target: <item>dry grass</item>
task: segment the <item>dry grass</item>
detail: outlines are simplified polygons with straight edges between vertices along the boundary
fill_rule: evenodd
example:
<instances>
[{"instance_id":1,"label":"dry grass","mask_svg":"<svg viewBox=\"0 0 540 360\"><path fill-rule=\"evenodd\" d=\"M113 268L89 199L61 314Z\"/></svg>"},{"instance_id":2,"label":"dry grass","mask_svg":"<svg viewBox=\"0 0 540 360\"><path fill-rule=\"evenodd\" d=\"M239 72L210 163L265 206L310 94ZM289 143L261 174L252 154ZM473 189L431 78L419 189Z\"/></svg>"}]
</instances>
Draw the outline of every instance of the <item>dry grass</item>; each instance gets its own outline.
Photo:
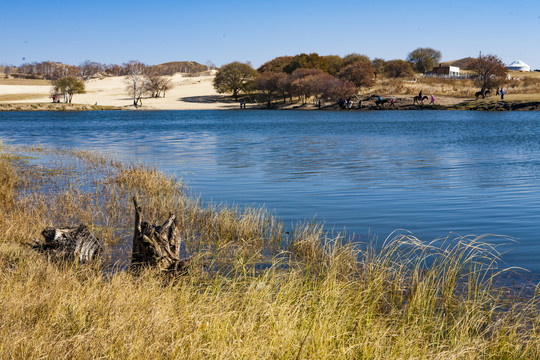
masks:
<instances>
[{"instance_id":1,"label":"dry grass","mask_svg":"<svg viewBox=\"0 0 540 360\"><path fill-rule=\"evenodd\" d=\"M33 99L41 98L45 95L44 94L34 93L35 94L29 93L26 93L22 94L10 94L0 95L0 101L5 101L3 102L11 101L15 101Z\"/></svg>"},{"instance_id":2,"label":"dry grass","mask_svg":"<svg viewBox=\"0 0 540 360\"><path fill-rule=\"evenodd\" d=\"M475 98L475 93L481 90L479 86L469 79L452 79L433 77L418 77L416 81L396 80L386 79L378 80L372 88L363 90L363 95L368 95L370 90L372 94L393 95L417 95L421 89L424 95L428 95L432 94L437 97ZM506 81L503 85L507 91L507 94L523 95L523 100L529 95L535 95L540 96L540 73L533 72L531 73L511 73L512 79ZM495 89L492 89L493 95L495 95Z\"/></svg>"},{"instance_id":3,"label":"dry grass","mask_svg":"<svg viewBox=\"0 0 540 360\"><path fill-rule=\"evenodd\" d=\"M152 168L122 164L109 157L82 151L52 151L38 147L24 149L50 164L45 167L26 164L11 154L18 150L5 148L0 163L0 350L3 358L131 358L196 358L389 359L515 359L536 358L540 349L538 304L535 298L517 301L494 282L496 251L481 238L450 237L426 245L408 233L394 233L382 246L360 249L340 237L328 238L318 223L298 224L287 237L281 223L265 210L202 204L200 200L188 197L179 179L173 179ZM87 267L54 263L28 249L23 243L38 236L43 226L86 222L111 248L107 262L125 263L126 258L114 252L115 244L128 243L132 232L133 210L129 200L134 193L140 197L145 217L154 222L162 221L171 210L179 216L182 235L189 253L196 257L189 275L170 280L150 269L137 276L105 264Z\"/></svg>"},{"instance_id":4,"label":"dry grass","mask_svg":"<svg viewBox=\"0 0 540 360\"><path fill-rule=\"evenodd\" d=\"M49 80L37 79L20 79L4 78L0 78L0 85L20 85L41 86L51 86L51 81Z\"/></svg>"}]
</instances>

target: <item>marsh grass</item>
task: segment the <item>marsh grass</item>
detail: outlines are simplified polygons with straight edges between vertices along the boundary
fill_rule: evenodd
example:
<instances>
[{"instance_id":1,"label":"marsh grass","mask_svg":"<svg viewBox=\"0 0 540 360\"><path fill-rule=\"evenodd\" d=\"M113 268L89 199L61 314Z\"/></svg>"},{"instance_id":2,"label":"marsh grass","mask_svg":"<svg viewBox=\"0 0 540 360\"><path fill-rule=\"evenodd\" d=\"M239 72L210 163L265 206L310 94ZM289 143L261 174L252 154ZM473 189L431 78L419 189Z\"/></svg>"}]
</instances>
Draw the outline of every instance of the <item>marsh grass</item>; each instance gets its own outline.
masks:
<instances>
[{"instance_id":1,"label":"marsh grass","mask_svg":"<svg viewBox=\"0 0 540 360\"><path fill-rule=\"evenodd\" d=\"M179 179L171 178L151 167L120 163L112 158L84 151L51 150L38 146L24 149L23 153L48 159L45 168L36 161L16 162L19 150L4 145L0 159L0 352L3 358L220 358L279 358L302 359L332 358L403 359L536 359L540 350L538 302L535 295L518 301L497 280L505 273L497 268L500 253L483 238L452 235L426 244L404 230L392 234L380 246L350 243L345 236L325 234L321 222L298 223L286 232L277 217L264 209L203 203L200 199L190 197ZM158 223L164 221L170 210L177 215L186 253L195 257L188 274L171 280L148 268L136 276L124 270L130 251L116 251L128 247L132 233L133 210L130 198L138 195L147 221ZM27 248L24 243L36 238L46 225L70 225L87 223L110 248L104 263L91 266L53 262Z\"/></svg>"}]
</instances>

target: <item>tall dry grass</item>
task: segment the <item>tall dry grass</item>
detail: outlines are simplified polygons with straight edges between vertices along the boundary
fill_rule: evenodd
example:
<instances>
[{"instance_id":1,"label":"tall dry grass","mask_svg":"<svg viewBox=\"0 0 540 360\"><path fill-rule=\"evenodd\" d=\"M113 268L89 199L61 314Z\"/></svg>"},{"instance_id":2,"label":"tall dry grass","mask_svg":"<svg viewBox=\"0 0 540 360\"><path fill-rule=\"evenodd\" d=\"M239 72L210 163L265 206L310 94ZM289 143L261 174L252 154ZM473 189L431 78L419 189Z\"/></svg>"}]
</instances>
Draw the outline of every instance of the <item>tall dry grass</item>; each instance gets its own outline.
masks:
<instances>
[{"instance_id":1,"label":"tall dry grass","mask_svg":"<svg viewBox=\"0 0 540 360\"><path fill-rule=\"evenodd\" d=\"M40 147L24 150L37 155L46 166L38 166L12 154L17 150L4 148L0 162L0 351L2 358L195 358L388 359L536 359L540 350L538 301L535 297L517 300L497 282L499 270L495 267L499 253L483 239L454 236L427 244L405 232L394 233L380 246L360 247L339 236L329 237L318 223L297 224L288 234L275 216L262 209L208 205L188 196L180 181L145 166L122 164L110 158L83 151L51 151ZM123 244L129 244L132 232L133 210L129 199L135 194L140 197L144 216L152 222L163 221L170 210L177 214L187 252L196 258L187 276L169 280L150 268L136 276L122 269L130 254L116 251ZM111 249L105 264L84 267L67 263L53 263L23 245L48 225L75 224L86 222Z\"/></svg>"},{"instance_id":2,"label":"tall dry grass","mask_svg":"<svg viewBox=\"0 0 540 360\"><path fill-rule=\"evenodd\" d=\"M432 77L419 77L413 81L398 79L386 79L378 80L372 88L363 90L363 95L373 94L392 95L417 95L421 89L424 95L447 96L459 98L475 98L475 93L480 91L480 86L470 79L459 79ZM502 83L508 94L540 94L540 78L536 77L515 77ZM491 89L493 97L496 89Z\"/></svg>"}]
</instances>

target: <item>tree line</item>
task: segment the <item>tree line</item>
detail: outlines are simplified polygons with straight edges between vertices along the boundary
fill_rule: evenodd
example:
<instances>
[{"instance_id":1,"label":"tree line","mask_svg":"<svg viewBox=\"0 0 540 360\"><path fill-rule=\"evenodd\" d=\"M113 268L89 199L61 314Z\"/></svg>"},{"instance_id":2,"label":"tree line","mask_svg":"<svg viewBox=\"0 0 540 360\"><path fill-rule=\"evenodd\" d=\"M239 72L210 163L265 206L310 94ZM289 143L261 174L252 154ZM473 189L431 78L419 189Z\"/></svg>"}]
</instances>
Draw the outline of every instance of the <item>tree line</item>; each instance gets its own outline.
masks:
<instances>
[{"instance_id":1,"label":"tree line","mask_svg":"<svg viewBox=\"0 0 540 360\"><path fill-rule=\"evenodd\" d=\"M5 75L16 78L17 77L35 79L55 80L62 77L68 76L72 76L87 80L95 76L125 76L129 74L131 61L120 64L105 64L89 60L87 60L77 65L70 65L52 61L25 63L18 66L3 66L3 71ZM197 74L215 68L215 65L209 61L204 65L191 61L180 61L178 62L172 62L156 65L145 65L146 72L161 76L170 75L177 73L184 73Z\"/></svg>"},{"instance_id":2,"label":"tree line","mask_svg":"<svg viewBox=\"0 0 540 360\"><path fill-rule=\"evenodd\" d=\"M230 93L237 100L240 95L258 93L269 105L280 98L285 104L288 98L292 102L294 97L304 103L311 97L319 101L345 99L358 94L361 89L371 87L377 79L384 78L394 80L401 78L405 79L414 77L419 73L428 73L439 64L442 56L440 51L430 48L418 48L409 53L406 60L397 59L388 61L378 58L373 59L361 54L353 53L343 57L335 55L321 56L316 53L277 57L263 64L257 69L253 69L249 63L233 62L222 66L217 73L213 83L217 93ZM471 76L482 89L483 94L488 89L504 82L508 71L501 59L494 55L485 55L473 60L466 68L471 71Z\"/></svg>"},{"instance_id":3,"label":"tree line","mask_svg":"<svg viewBox=\"0 0 540 360\"><path fill-rule=\"evenodd\" d=\"M285 103L289 98L292 103L293 97L299 98L304 103L310 98L315 98L319 100L336 100L340 98L349 98L358 93L361 89L371 87L378 77L397 78L407 78L415 75L414 66L415 56L408 61L396 59L388 61L378 58L372 60L365 55L354 53L342 57L335 55L321 56L316 53L307 54L303 53L295 56L280 56L265 63L255 70L248 64L233 62L222 66L218 71L214 80L214 87L220 93L231 93L237 100L240 93L260 92L269 105L275 98L281 98Z\"/></svg>"},{"instance_id":4,"label":"tree line","mask_svg":"<svg viewBox=\"0 0 540 360\"><path fill-rule=\"evenodd\" d=\"M249 63L233 62L219 68L214 79L213 84L218 93L230 93L237 100L240 95L256 93L268 103L281 99L284 103L295 98L304 103L312 98L323 101L349 98L359 93L363 89L371 87L379 78L394 79L415 77L417 73L427 73L440 63L441 52L431 48L418 48L409 53L406 59L385 60L380 58L371 59L365 55L354 53L342 57L337 55L320 56L316 53L304 53L293 56L279 56L254 69ZM84 81L97 76L126 76L127 88L132 97L134 106L140 105L142 96L163 97L172 86L169 76L179 72L196 73L216 68L214 64L209 61L204 65L194 62L172 62L151 66L134 60L121 64L105 64L87 60L77 66L48 61L37 63L26 63L18 67L4 66L3 70L6 75L48 79L53 82L54 92L63 94L65 102L70 102L73 94L84 92ZM481 88L482 94L488 89L502 84L508 71L501 59L494 55L485 55L471 61L467 67Z\"/></svg>"}]
</instances>

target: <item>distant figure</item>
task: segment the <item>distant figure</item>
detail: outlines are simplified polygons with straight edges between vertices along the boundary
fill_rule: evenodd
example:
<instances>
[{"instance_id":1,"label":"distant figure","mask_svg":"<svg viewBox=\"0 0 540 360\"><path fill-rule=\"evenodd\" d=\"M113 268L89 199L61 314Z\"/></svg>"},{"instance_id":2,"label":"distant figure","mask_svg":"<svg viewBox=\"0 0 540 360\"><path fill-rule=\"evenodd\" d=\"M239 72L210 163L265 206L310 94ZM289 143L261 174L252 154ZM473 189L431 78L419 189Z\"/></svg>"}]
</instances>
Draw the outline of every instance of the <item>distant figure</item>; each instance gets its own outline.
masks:
<instances>
[{"instance_id":1,"label":"distant figure","mask_svg":"<svg viewBox=\"0 0 540 360\"><path fill-rule=\"evenodd\" d=\"M435 103L435 99L433 95L431 95L431 99L430 104L434 105Z\"/></svg>"},{"instance_id":2,"label":"distant figure","mask_svg":"<svg viewBox=\"0 0 540 360\"><path fill-rule=\"evenodd\" d=\"M396 98L392 97L391 102L391 106L394 107L395 107L395 99Z\"/></svg>"},{"instance_id":3,"label":"distant figure","mask_svg":"<svg viewBox=\"0 0 540 360\"><path fill-rule=\"evenodd\" d=\"M242 100L240 103L240 109L243 109L243 105L244 103Z\"/></svg>"},{"instance_id":4,"label":"distant figure","mask_svg":"<svg viewBox=\"0 0 540 360\"><path fill-rule=\"evenodd\" d=\"M141 107L142 105L142 98L139 98L139 101Z\"/></svg>"},{"instance_id":5,"label":"distant figure","mask_svg":"<svg viewBox=\"0 0 540 360\"><path fill-rule=\"evenodd\" d=\"M501 87L500 91L501 99L504 99L504 89Z\"/></svg>"},{"instance_id":6,"label":"distant figure","mask_svg":"<svg viewBox=\"0 0 540 360\"><path fill-rule=\"evenodd\" d=\"M418 97L421 98L422 98L422 90L420 90Z\"/></svg>"},{"instance_id":7,"label":"distant figure","mask_svg":"<svg viewBox=\"0 0 540 360\"><path fill-rule=\"evenodd\" d=\"M53 95L52 98L54 104L56 101L56 95Z\"/></svg>"},{"instance_id":8,"label":"distant figure","mask_svg":"<svg viewBox=\"0 0 540 360\"><path fill-rule=\"evenodd\" d=\"M318 108L321 109L321 101L319 98L318 103Z\"/></svg>"},{"instance_id":9,"label":"distant figure","mask_svg":"<svg viewBox=\"0 0 540 360\"><path fill-rule=\"evenodd\" d=\"M497 87L496 92L496 94L497 96L501 94L500 93L499 87Z\"/></svg>"}]
</instances>

